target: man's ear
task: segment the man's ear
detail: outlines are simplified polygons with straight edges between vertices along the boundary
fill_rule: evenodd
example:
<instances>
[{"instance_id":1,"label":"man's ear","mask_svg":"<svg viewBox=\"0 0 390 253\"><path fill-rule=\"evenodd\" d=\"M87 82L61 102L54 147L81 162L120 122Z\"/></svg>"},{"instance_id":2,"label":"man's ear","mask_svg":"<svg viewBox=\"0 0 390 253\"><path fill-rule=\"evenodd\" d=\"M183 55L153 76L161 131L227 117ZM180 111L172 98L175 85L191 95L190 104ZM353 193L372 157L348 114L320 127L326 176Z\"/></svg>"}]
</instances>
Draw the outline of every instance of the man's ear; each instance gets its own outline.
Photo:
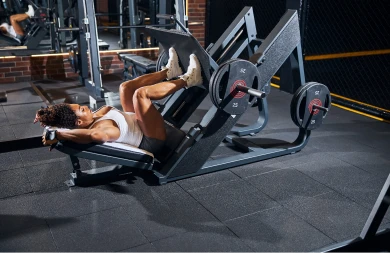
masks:
<instances>
[{"instance_id":1,"label":"man's ear","mask_svg":"<svg viewBox=\"0 0 390 253\"><path fill-rule=\"evenodd\" d=\"M82 120L78 118L76 122L76 126L80 126L82 124Z\"/></svg>"}]
</instances>

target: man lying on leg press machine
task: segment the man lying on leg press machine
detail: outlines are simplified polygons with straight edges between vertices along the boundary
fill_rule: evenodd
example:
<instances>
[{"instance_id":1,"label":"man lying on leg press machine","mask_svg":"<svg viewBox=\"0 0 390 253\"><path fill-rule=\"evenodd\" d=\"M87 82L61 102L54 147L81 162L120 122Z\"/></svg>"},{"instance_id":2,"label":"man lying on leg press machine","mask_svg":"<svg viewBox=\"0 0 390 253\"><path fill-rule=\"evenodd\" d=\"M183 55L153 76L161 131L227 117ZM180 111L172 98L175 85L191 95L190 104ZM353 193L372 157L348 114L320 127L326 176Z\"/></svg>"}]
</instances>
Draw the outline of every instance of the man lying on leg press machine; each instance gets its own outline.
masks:
<instances>
[{"instance_id":1,"label":"man lying on leg press machine","mask_svg":"<svg viewBox=\"0 0 390 253\"><path fill-rule=\"evenodd\" d=\"M83 144L92 143L116 142L128 144L150 152L156 155L164 146L166 139L166 134L164 124L164 119L154 106L151 100L159 100L164 98L184 87L190 87L202 84L201 67L198 59L194 54L190 55L190 63L187 71L184 75L179 65L178 57L174 49L170 47L168 64L161 71L141 76L135 79L125 82L120 85L120 98L122 107L124 112L110 106L104 106L93 112L86 106L81 106L77 104L59 104L38 110L34 122L40 122L42 126L49 126L63 128L69 128L72 130L63 130L53 131L54 136L48 140L44 135L42 139L43 145L51 145L56 143L60 140L68 140L77 143ZM180 78L176 80L171 80L176 77ZM168 80L163 82L164 78Z\"/></svg>"},{"instance_id":2,"label":"man lying on leg press machine","mask_svg":"<svg viewBox=\"0 0 390 253\"><path fill-rule=\"evenodd\" d=\"M25 20L34 16L35 12L32 6L28 4L28 11L24 13L20 14L11 15L10 17L10 21L11 25L7 23L2 23L0 26L0 30L4 35L13 39L20 43L21 43L22 40L25 34L23 29L19 23Z\"/></svg>"}]
</instances>

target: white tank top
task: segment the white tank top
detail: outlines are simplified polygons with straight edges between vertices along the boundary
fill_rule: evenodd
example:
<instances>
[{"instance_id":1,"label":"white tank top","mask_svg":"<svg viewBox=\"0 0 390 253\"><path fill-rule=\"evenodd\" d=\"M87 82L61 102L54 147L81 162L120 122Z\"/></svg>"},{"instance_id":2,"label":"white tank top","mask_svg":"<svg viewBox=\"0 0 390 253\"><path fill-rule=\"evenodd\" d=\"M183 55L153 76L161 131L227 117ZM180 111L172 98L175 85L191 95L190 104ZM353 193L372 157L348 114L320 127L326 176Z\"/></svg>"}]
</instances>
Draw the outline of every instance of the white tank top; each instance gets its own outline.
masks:
<instances>
[{"instance_id":1,"label":"white tank top","mask_svg":"<svg viewBox=\"0 0 390 253\"><path fill-rule=\"evenodd\" d=\"M115 122L119 128L120 132L120 136L115 142L127 144L137 147L139 147L143 137L143 134L137 122L135 113L131 112L122 112L115 108L113 108L99 119L92 124L90 128L91 128L98 122L104 120L111 120Z\"/></svg>"},{"instance_id":2,"label":"white tank top","mask_svg":"<svg viewBox=\"0 0 390 253\"><path fill-rule=\"evenodd\" d=\"M6 35L12 38L16 38L17 35L13 27L11 26L7 23L2 23L0 26L5 28L7 30L7 34Z\"/></svg>"}]
</instances>

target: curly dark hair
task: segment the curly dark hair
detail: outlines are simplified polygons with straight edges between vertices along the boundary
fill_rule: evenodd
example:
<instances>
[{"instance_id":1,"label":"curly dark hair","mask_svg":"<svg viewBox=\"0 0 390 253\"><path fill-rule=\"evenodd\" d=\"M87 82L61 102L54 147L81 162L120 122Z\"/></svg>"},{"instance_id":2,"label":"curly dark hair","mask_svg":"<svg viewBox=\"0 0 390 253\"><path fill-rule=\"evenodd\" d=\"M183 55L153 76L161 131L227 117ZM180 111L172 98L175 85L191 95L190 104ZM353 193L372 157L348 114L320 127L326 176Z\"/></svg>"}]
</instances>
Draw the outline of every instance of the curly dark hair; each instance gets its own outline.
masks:
<instances>
[{"instance_id":1,"label":"curly dark hair","mask_svg":"<svg viewBox=\"0 0 390 253\"><path fill-rule=\"evenodd\" d=\"M37 112L40 118L40 122L47 126L57 127L62 128L75 128L77 119L77 115L75 113L68 104L63 103L39 109Z\"/></svg>"}]
</instances>

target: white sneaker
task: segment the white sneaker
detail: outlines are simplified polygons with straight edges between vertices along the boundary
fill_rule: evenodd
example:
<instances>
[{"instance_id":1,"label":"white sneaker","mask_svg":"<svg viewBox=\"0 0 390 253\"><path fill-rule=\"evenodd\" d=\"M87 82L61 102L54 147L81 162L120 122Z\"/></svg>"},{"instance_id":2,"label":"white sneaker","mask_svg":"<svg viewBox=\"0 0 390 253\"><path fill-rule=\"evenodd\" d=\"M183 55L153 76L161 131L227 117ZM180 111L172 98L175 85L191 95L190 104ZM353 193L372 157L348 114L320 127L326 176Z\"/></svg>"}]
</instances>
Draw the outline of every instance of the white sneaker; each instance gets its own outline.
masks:
<instances>
[{"instance_id":1,"label":"white sneaker","mask_svg":"<svg viewBox=\"0 0 390 253\"><path fill-rule=\"evenodd\" d=\"M190 57L190 61L189 66L186 73L183 75L178 77L181 79L187 82L187 85L186 85L188 88L193 86L202 85L203 83L201 72L201 66L199 61L195 54L191 54Z\"/></svg>"},{"instance_id":2,"label":"white sneaker","mask_svg":"<svg viewBox=\"0 0 390 253\"><path fill-rule=\"evenodd\" d=\"M167 65L164 67L162 67L162 70L168 69L167 74L167 79L169 80L176 77L180 76L183 72L179 65L179 62L177 54L174 48L171 47L169 50L169 59Z\"/></svg>"},{"instance_id":3,"label":"white sneaker","mask_svg":"<svg viewBox=\"0 0 390 253\"><path fill-rule=\"evenodd\" d=\"M28 5L28 11L26 13L30 18L35 15L35 11L31 5Z\"/></svg>"}]
</instances>

